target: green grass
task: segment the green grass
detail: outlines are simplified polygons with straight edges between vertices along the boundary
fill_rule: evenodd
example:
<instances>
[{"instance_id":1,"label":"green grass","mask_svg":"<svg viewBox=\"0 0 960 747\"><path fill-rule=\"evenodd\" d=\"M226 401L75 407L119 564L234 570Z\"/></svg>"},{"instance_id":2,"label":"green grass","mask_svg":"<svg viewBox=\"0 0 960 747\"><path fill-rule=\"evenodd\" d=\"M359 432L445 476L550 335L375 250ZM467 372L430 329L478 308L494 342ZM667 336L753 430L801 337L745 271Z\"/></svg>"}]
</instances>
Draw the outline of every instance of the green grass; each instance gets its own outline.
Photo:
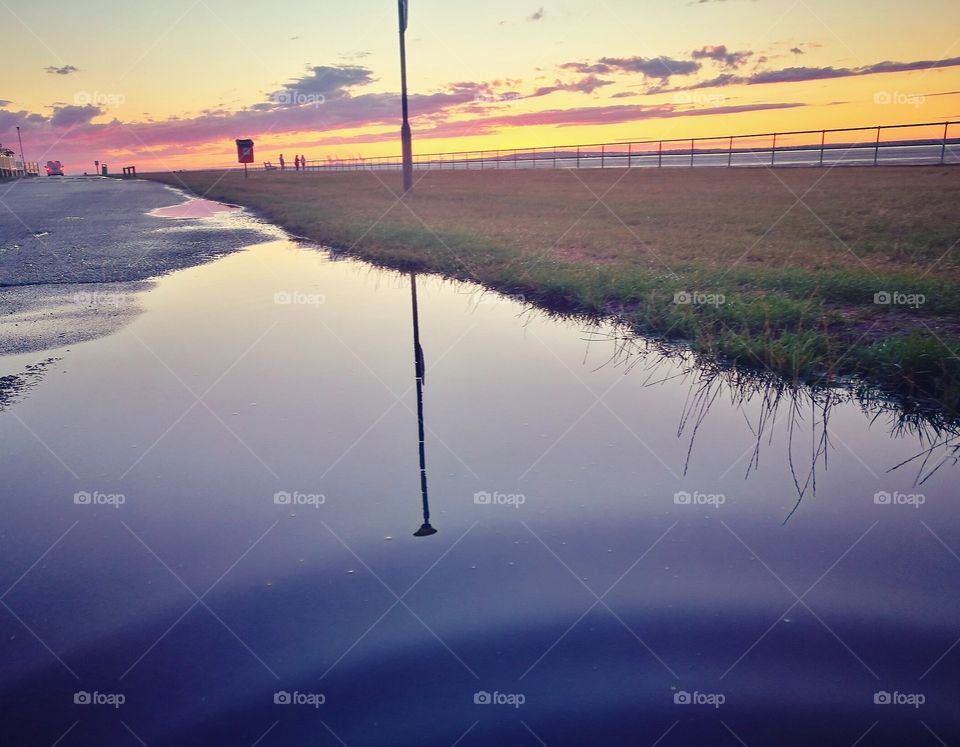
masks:
<instances>
[{"instance_id":1,"label":"green grass","mask_svg":"<svg viewBox=\"0 0 960 747\"><path fill-rule=\"evenodd\" d=\"M246 181L237 173L196 172L148 176L214 199L243 204L291 231L384 266L434 272L474 281L554 310L597 316L616 316L639 332L687 342L696 352L744 367L772 371L793 381L824 382L854 375L895 395L931 401L951 413L960 412L960 265L956 243L960 237L960 168L846 168L842 169L582 171L498 172L433 172L421 178L413 194L400 202L396 174L256 174ZM923 295L926 301L916 308L874 304L874 294L883 291ZM699 292L723 303L675 304L676 294Z\"/></svg>"}]
</instances>

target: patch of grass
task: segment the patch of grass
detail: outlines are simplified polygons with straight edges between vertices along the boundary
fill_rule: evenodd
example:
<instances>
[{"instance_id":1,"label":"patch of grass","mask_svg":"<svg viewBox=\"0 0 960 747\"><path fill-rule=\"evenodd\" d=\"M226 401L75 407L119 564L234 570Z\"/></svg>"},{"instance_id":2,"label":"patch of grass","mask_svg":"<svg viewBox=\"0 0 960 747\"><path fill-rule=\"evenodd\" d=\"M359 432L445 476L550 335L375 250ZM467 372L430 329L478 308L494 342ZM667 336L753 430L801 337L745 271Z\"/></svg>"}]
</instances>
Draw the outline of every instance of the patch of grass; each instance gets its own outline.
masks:
<instances>
[{"instance_id":1,"label":"patch of grass","mask_svg":"<svg viewBox=\"0 0 960 747\"><path fill-rule=\"evenodd\" d=\"M905 168L637 170L420 172L414 194L399 200L398 175L390 173L258 173L245 180L240 173L194 172L148 176L217 200L243 204L291 231L381 265L436 272L481 283L553 309L592 315L615 315L641 332L688 341L695 350L749 367L772 370L795 380L831 380L837 376L856 375L901 394L936 400L953 413L960 409L960 296L957 292L960 279L960 168ZM879 291L924 300L916 305L874 303Z\"/></svg>"}]
</instances>

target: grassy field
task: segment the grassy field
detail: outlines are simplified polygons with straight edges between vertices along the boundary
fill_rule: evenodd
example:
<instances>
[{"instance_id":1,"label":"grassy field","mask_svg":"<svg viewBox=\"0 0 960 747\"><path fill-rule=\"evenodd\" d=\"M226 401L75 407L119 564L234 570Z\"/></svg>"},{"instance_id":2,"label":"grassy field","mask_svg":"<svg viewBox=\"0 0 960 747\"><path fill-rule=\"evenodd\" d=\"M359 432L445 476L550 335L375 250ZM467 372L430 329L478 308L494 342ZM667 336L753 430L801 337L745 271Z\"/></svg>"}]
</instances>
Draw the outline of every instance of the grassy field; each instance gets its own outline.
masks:
<instances>
[{"instance_id":1,"label":"grassy field","mask_svg":"<svg viewBox=\"0 0 960 747\"><path fill-rule=\"evenodd\" d=\"M960 168L919 168L582 170L418 172L414 194L400 200L397 173L255 173L245 181L241 173L193 172L147 176L210 198L244 205L296 233L387 266L434 271L474 281L555 309L619 316L639 331L688 341L697 351L742 365L776 372L794 380L830 381L838 376L859 375L893 393L933 400L955 413L960 406ZM875 303L877 293L889 293L894 303Z\"/></svg>"}]
</instances>

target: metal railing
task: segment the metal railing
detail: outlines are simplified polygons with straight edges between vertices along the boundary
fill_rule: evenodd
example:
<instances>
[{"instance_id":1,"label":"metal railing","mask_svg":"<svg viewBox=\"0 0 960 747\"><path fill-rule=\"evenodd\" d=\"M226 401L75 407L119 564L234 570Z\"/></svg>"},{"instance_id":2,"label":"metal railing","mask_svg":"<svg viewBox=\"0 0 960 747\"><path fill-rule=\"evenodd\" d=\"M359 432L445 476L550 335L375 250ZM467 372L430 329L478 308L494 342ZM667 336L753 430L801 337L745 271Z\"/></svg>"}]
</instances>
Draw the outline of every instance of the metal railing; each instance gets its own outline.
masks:
<instances>
[{"instance_id":1,"label":"metal railing","mask_svg":"<svg viewBox=\"0 0 960 747\"><path fill-rule=\"evenodd\" d=\"M873 165L931 165L960 164L960 121L923 123L674 139L628 141L594 144L418 154L414 154L414 168L418 170L575 168L718 167ZM389 156L307 160L303 172L375 170L398 171L402 168L401 155ZM275 165L266 162L259 170L280 171ZM284 172L295 172L294 166L288 160Z\"/></svg>"},{"instance_id":2,"label":"metal railing","mask_svg":"<svg viewBox=\"0 0 960 747\"><path fill-rule=\"evenodd\" d=\"M0 156L0 177L23 176L34 176L39 175L39 162L23 162L19 159L15 157L5 156Z\"/></svg>"}]
</instances>

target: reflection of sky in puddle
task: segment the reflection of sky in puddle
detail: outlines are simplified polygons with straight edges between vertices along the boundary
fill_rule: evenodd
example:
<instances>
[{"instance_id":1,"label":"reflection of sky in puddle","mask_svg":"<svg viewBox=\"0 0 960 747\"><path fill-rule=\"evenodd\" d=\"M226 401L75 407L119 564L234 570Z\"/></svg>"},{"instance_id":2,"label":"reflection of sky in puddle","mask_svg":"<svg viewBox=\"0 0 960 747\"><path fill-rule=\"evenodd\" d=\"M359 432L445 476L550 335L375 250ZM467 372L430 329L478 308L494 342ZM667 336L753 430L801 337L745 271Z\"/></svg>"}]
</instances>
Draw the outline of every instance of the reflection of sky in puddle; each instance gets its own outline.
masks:
<instances>
[{"instance_id":1,"label":"reflection of sky in puddle","mask_svg":"<svg viewBox=\"0 0 960 747\"><path fill-rule=\"evenodd\" d=\"M147 312L114 336L77 346L0 424L6 504L3 589L9 586L65 531L66 535L5 600L81 679L77 682L10 614L0 619L5 691L21 714L56 714L61 733L75 718L68 699L76 688L128 694L122 717L150 745L250 744L278 719L265 744L327 743L322 720L348 744L450 744L479 720L461 744L537 744L530 729L548 745L652 743L677 720L667 744L712 744L729 737L721 718L749 744L851 743L878 718L875 736L908 743L925 733L917 718L955 735L960 658L951 653L920 679L958 636L960 563L933 534L960 551L954 470L944 468L923 485L924 506L874 504L877 490L915 494L914 471L886 471L923 448L913 437L890 438L883 417L874 423L851 402L831 411L829 464L787 524L796 502L787 416L768 423L752 470L763 398L739 402L721 388L699 426L686 474L691 422L677 433L697 383L674 361L611 365L614 347L576 323L554 321L464 285L418 277L420 325L426 364L425 406L433 538L412 537L421 522L409 278L277 240L165 278L143 300ZM793 468L804 482L820 416L806 405L793 427ZM78 725L79 741L119 742L125 733L115 714ZM874 706L874 691L926 692L925 710ZM323 711L273 705L278 690L325 693ZM526 694L523 708L473 705L479 690ZM673 704L678 690L725 694L723 709ZM73 505L76 491L125 495L121 507ZM274 504L277 491L325 496L320 506ZM520 504L474 502L476 494L524 496Z\"/></svg>"},{"instance_id":2,"label":"reflection of sky in puddle","mask_svg":"<svg viewBox=\"0 0 960 747\"><path fill-rule=\"evenodd\" d=\"M200 198L194 198L180 204L153 209L149 214L156 217L179 218L201 218L212 217L225 212L238 211L238 209L216 202Z\"/></svg>"}]
</instances>

